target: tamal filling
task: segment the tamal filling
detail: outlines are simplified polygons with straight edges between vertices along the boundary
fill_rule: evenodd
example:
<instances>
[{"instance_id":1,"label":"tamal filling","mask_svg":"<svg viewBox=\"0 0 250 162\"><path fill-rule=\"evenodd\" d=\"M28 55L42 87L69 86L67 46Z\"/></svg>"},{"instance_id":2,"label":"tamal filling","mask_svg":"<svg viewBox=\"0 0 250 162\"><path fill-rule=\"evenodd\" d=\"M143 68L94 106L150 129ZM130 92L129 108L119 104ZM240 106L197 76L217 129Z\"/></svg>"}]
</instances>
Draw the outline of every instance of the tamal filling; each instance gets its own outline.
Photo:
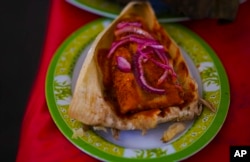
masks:
<instances>
[{"instance_id":1,"label":"tamal filling","mask_svg":"<svg viewBox=\"0 0 250 162\"><path fill-rule=\"evenodd\" d=\"M103 49L98 52L98 62L102 75L102 79L104 87L105 101L110 102L117 114L123 117L128 117L136 113L142 113L145 115L149 115L155 111L161 111L160 115L164 117L167 113L169 107L178 107L180 108L193 99L192 93L186 92L183 88L174 70L174 64L173 60L168 53L166 42L169 40L165 40L159 36L160 31L149 31L140 19L137 19L132 21L128 20L118 23L117 28L115 31L114 42L112 45L111 49ZM182 72L187 73L187 69L184 68ZM164 45L158 43L162 41Z\"/></svg>"}]
</instances>

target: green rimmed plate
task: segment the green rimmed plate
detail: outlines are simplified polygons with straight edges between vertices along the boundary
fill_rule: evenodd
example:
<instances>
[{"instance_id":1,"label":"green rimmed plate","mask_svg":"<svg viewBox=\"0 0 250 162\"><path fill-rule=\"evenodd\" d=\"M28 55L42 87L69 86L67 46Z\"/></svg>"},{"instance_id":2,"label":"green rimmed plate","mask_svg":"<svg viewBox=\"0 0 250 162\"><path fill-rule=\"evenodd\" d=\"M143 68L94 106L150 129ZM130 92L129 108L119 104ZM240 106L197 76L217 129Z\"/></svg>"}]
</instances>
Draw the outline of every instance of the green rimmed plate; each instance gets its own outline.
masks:
<instances>
[{"instance_id":1,"label":"green rimmed plate","mask_svg":"<svg viewBox=\"0 0 250 162\"><path fill-rule=\"evenodd\" d=\"M200 117L194 121L186 122L187 127L185 131L168 143L162 143L160 140L162 133L170 124L163 124L152 130L148 131L146 135L142 136L139 131L122 131L119 140L113 140L110 132L96 131L90 130L77 137L72 136L74 132L81 131L82 123L70 118L67 113L72 94L79 70L91 43L95 38L111 21L110 19L98 19L84 26L76 31L65 40L63 44L59 47L54 56L49 67L46 80L46 97L50 113L54 121L59 129L69 141L81 150L101 160L108 161L149 161L153 160L164 161L176 161L184 159L194 154L207 145L216 135L222 126L227 115L230 99L229 85L226 73L220 61L212 49L197 35L181 25L175 24L162 24L172 37L182 49L185 58L192 74L197 81L199 86L199 90L203 97L213 103L217 108L217 112L213 113L205 108Z\"/></svg>"},{"instance_id":2,"label":"green rimmed plate","mask_svg":"<svg viewBox=\"0 0 250 162\"><path fill-rule=\"evenodd\" d=\"M119 15L121 11L124 6L118 3L118 1L110 0L65 0L69 3L79 8L90 12L95 14L109 18L115 18ZM159 22L175 22L189 20L189 18L183 15L175 15L171 14L170 8L164 2L152 0L149 0L155 12Z\"/></svg>"}]
</instances>

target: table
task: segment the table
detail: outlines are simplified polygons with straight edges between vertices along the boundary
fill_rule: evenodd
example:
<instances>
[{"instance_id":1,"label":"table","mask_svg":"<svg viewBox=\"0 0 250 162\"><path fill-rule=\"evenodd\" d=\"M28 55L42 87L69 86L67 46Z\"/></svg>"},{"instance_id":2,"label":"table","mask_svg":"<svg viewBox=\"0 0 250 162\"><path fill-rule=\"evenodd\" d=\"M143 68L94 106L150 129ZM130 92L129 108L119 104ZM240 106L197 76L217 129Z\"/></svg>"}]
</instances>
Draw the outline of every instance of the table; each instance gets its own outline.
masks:
<instances>
[{"instance_id":1,"label":"table","mask_svg":"<svg viewBox=\"0 0 250 162\"><path fill-rule=\"evenodd\" d=\"M250 129L249 124L250 120L249 116L250 112L250 79L248 69L250 57L250 21L248 17L248 12L250 9L250 2L248 1L239 6L238 14L234 22L225 24L219 24L217 20L213 19L207 19L182 22L182 24L196 33L206 41L214 50L217 54L225 68L229 79L231 100L228 115L224 124L217 136L204 148L196 154L183 161L191 162L198 161L229 161L229 152L230 146L237 145L250 145ZM74 31L85 24L101 17L99 16L77 8L64 1L52 0L47 27L46 38L42 55L37 75L31 93L23 120L17 157L17 162L28 161L75 161L91 161L96 162L98 160L84 153L74 146L63 136L54 123L49 113L45 97L45 82L46 74L49 64L54 53L60 44Z\"/></svg>"}]
</instances>

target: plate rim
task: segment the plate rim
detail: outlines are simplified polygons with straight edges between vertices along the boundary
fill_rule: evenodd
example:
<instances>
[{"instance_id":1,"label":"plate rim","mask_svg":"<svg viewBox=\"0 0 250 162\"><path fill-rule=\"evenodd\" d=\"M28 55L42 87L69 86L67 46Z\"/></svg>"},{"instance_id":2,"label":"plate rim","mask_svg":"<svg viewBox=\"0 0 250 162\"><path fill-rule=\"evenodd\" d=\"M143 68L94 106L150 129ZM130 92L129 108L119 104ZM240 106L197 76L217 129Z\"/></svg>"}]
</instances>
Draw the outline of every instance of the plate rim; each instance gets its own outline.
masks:
<instances>
[{"instance_id":1,"label":"plate rim","mask_svg":"<svg viewBox=\"0 0 250 162\"><path fill-rule=\"evenodd\" d=\"M73 40L82 32L89 29L93 25L100 23L106 20L111 20L107 18L100 18L82 26L71 34L60 44L51 60L47 71L46 78L45 89L46 99L48 106L48 108L53 120L62 134L75 146L91 156L101 160L112 160L127 161L128 159L134 161L140 161L141 159L134 159L124 157L120 157L113 155L107 153L100 150L96 149L91 145L84 141L84 148L82 142L78 143L79 139L74 139L70 138L70 134L72 134L72 129L68 127L64 120L57 120L58 118L62 118L59 112L57 112L51 107L57 107L56 103L51 101L55 101L54 95L52 90L53 86L49 83L53 83L55 68L60 57L67 44ZM219 58L213 50L202 38L192 31L181 25L174 23L174 24L183 29L190 34L195 37L195 39L199 41L205 49L209 51L209 55L214 63L215 68L218 72L219 76L218 78L223 81L223 85L220 84L221 88L221 92L227 92L227 94L221 94L221 96L226 95L228 97L221 97L219 102L224 102L220 104L220 110L222 106L228 110L223 114L216 112L217 113L214 119L220 119L221 124L215 125L212 123L209 127L213 126L213 129L207 129L201 137L202 137L206 134L210 138L204 142L201 140L202 138L199 139L195 142L200 141L202 147L198 147L195 152L189 149L184 149L179 152L184 152L185 156L183 156L177 160L182 160L188 158L194 154L195 154L208 145L217 135L224 123L226 119L229 108L230 102L230 90L228 78L225 70ZM142 161L149 160L166 160L166 156L159 157L152 159L142 159ZM175 160L177 159L171 159L171 154L167 156L167 159ZM93 149L95 149L94 154L92 152ZM222 115L219 118L218 115ZM100 154L102 156L96 156ZM216 130L216 132L212 131Z\"/></svg>"},{"instance_id":2,"label":"plate rim","mask_svg":"<svg viewBox=\"0 0 250 162\"><path fill-rule=\"evenodd\" d=\"M119 13L118 13L111 11L107 11L102 9L98 9L89 5L85 4L87 3L82 3L76 0L67 0L65 1L72 5L79 8L95 14L109 18L111 18L113 19L117 17ZM160 16L158 16L158 21L163 23L172 22L177 22L190 20L190 18L185 16L177 15L173 16L169 15L167 17L163 17L162 15Z\"/></svg>"}]
</instances>

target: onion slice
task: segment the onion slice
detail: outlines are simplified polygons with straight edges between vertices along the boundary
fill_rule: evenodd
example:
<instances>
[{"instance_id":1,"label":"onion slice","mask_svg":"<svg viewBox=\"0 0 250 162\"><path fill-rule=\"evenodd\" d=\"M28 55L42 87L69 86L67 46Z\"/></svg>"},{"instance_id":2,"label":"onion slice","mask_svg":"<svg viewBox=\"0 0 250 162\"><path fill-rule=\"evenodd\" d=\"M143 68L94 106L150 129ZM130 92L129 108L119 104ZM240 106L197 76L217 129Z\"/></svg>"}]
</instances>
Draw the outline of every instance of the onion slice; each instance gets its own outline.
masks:
<instances>
[{"instance_id":1,"label":"onion slice","mask_svg":"<svg viewBox=\"0 0 250 162\"><path fill-rule=\"evenodd\" d=\"M119 22L116 27L118 28L116 29L120 29L123 28L127 26L133 26L140 27L143 25L139 22L134 22L122 21L124 22Z\"/></svg>"},{"instance_id":2,"label":"onion slice","mask_svg":"<svg viewBox=\"0 0 250 162\"><path fill-rule=\"evenodd\" d=\"M157 42L155 40L146 38L142 38L136 35L129 35L124 37L123 37L119 40L116 41L112 43L111 48L107 56L107 58L110 58L113 53L114 53L117 48L127 43L132 42L137 43L139 45L140 49L143 47L145 48L145 46L143 46L150 42L150 45L157 45Z\"/></svg>"},{"instance_id":3,"label":"onion slice","mask_svg":"<svg viewBox=\"0 0 250 162\"><path fill-rule=\"evenodd\" d=\"M144 75L144 70L142 64L148 61L152 62L157 66L163 69L164 71L158 79L156 84L159 85L164 82L170 73L173 78L177 76L173 68L170 64L167 56L165 47L158 42L151 34L142 28L142 24L139 22L128 22L124 21L117 24L114 34L118 40L114 41L111 46L109 53L107 55L107 59L111 58L112 54L120 47L128 43L137 43L137 49L136 53L132 55L133 70L129 61L121 56L116 56L117 65L118 69L124 72L128 72L133 71L137 81L140 86L146 91L158 94L163 94L167 91L165 89L154 87L149 85ZM159 59L155 59L150 56L152 54L156 54Z\"/></svg>"},{"instance_id":4,"label":"onion slice","mask_svg":"<svg viewBox=\"0 0 250 162\"><path fill-rule=\"evenodd\" d=\"M137 79L137 81L141 87L147 91L154 93L160 94L164 94L165 93L165 89L161 89L150 86L147 82L144 76L144 74L142 64L144 58L143 58L144 56L139 54L135 54L134 65L135 63L135 75Z\"/></svg>"},{"instance_id":5,"label":"onion slice","mask_svg":"<svg viewBox=\"0 0 250 162\"><path fill-rule=\"evenodd\" d=\"M153 37L146 31L139 27L135 26L125 26L125 27L118 29L114 32L115 36L119 36L125 33L133 33L141 35L147 37L145 38L149 38L153 39Z\"/></svg>"},{"instance_id":6,"label":"onion slice","mask_svg":"<svg viewBox=\"0 0 250 162\"><path fill-rule=\"evenodd\" d=\"M107 58L110 58L115 51L118 47L127 43L131 40L128 39L121 39L123 40L116 41L112 43L111 48L107 56Z\"/></svg>"},{"instance_id":7,"label":"onion slice","mask_svg":"<svg viewBox=\"0 0 250 162\"><path fill-rule=\"evenodd\" d=\"M157 83L157 85L161 85L159 84L163 83L163 81L167 78L168 72L167 70L165 71L164 72L158 80Z\"/></svg>"},{"instance_id":8,"label":"onion slice","mask_svg":"<svg viewBox=\"0 0 250 162\"><path fill-rule=\"evenodd\" d=\"M117 63L117 65L118 69L122 71L123 72L130 72L131 70L131 66L129 62L123 57L122 56L118 56L116 57Z\"/></svg>"}]
</instances>

